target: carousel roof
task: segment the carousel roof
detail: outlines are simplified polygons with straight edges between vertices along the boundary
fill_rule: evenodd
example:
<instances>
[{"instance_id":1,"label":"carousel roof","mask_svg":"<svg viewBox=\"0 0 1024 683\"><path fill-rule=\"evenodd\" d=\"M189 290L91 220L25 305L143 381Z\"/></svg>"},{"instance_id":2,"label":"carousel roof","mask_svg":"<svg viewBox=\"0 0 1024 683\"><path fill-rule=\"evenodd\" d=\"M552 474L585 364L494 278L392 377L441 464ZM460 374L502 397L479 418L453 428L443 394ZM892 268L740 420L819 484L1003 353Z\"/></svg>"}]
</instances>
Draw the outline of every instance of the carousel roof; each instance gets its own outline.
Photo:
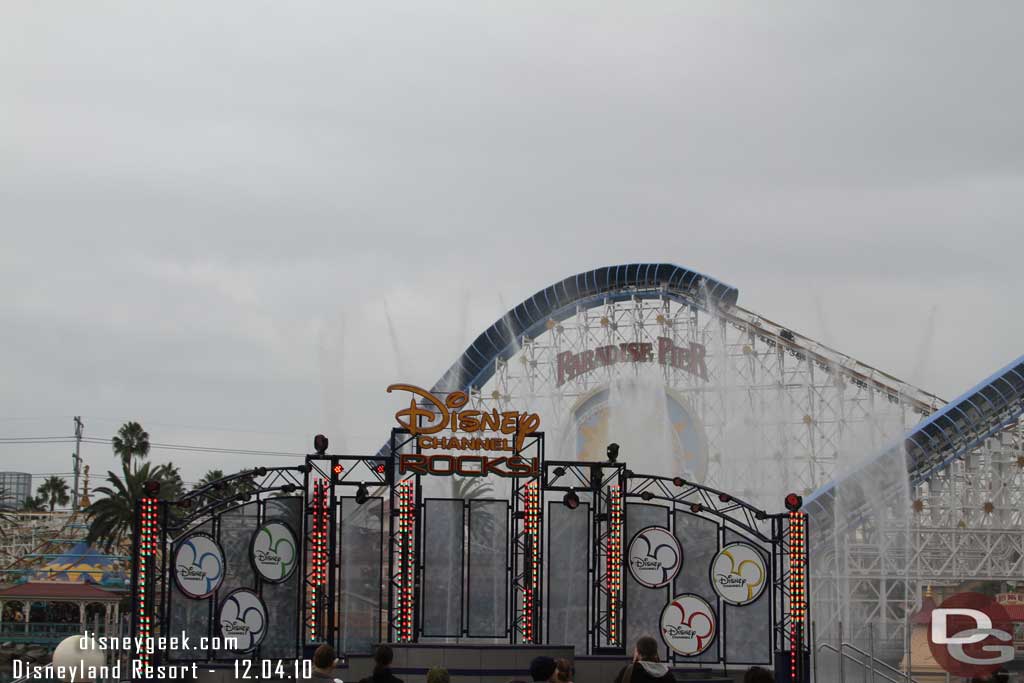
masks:
<instances>
[{"instance_id":1,"label":"carousel roof","mask_svg":"<svg viewBox=\"0 0 1024 683\"><path fill-rule=\"evenodd\" d=\"M121 599L121 595L86 583L31 581L0 590L0 599L62 600L85 600L101 602L116 602Z\"/></svg>"},{"instance_id":2,"label":"carousel roof","mask_svg":"<svg viewBox=\"0 0 1024 683\"><path fill-rule=\"evenodd\" d=\"M69 549L55 556L50 556L44 564L25 573L29 581L38 581L72 583L83 583L116 586L124 586L127 577L120 558L97 550L83 541L76 543Z\"/></svg>"}]
</instances>

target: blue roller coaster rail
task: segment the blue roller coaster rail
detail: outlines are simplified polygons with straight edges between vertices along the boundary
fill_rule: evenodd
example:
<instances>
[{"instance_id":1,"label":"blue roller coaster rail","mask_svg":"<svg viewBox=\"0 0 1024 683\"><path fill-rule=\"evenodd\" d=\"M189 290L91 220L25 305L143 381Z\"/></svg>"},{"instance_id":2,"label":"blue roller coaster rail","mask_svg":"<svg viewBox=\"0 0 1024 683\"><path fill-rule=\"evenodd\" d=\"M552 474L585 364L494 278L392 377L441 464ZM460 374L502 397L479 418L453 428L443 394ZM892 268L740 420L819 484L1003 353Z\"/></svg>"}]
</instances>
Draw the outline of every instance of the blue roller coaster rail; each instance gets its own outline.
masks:
<instances>
[{"instance_id":1,"label":"blue roller coaster rail","mask_svg":"<svg viewBox=\"0 0 1024 683\"><path fill-rule=\"evenodd\" d=\"M575 314L578 309L633 297L654 298L665 295L687 299L706 307L714 307L726 313L736 305L739 293L737 288L694 270L668 263L638 263L602 267L572 276L543 289L516 306L477 337L433 386L432 392L439 393L482 386L493 376L496 359L509 358L520 346L523 338L533 338L543 333L551 322L559 322ZM1024 360L1022 356L971 390L925 418L898 443L882 451L856 471L889 466L892 458L905 458L905 466L912 484L924 481L1020 418L1024 410ZM806 497L805 507L818 524L831 515L836 493L849 476L832 481ZM793 338L782 335L783 343Z\"/></svg>"}]
</instances>

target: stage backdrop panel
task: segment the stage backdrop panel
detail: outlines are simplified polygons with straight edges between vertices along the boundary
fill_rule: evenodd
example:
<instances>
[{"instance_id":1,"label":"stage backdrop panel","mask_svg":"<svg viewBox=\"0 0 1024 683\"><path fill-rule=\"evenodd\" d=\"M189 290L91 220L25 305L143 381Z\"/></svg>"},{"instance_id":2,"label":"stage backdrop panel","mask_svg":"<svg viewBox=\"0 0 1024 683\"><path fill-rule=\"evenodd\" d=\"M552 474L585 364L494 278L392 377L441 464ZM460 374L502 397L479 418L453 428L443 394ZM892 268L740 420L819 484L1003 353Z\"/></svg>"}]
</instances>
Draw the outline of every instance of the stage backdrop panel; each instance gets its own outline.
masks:
<instances>
[{"instance_id":1,"label":"stage backdrop panel","mask_svg":"<svg viewBox=\"0 0 1024 683\"><path fill-rule=\"evenodd\" d=\"M168 631L176 636L185 633L193 643L198 643L200 639L211 635L210 627L214 620L211 610L213 598L192 599L179 589L174 577L176 567L172 567L167 579L171 584L171 600ZM201 532L213 536L214 532L212 521L208 521L180 535L175 541L183 540L194 533ZM167 653L169 660L183 659L188 660L206 656L206 652L200 653L181 650L174 650ZM177 548L177 541L173 547Z\"/></svg>"},{"instance_id":2,"label":"stage backdrop panel","mask_svg":"<svg viewBox=\"0 0 1024 683\"><path fill-rule=\"evenodd\" d=\"M587 650L589 580L588 573L588 563L590 540L590 504L582 503L573 511L559 501L549 503L547 514L547 591L544 597L547 608L547 631L544 637L548 643L575 646L577 655L585 654Z\"/></svg>"},{"instance_id":3,"label":"stage backdrop panel","mask_svg":"<svg viewBox=\"0 0 1024 683\"><path fill-rule=\"evenodd\" d=\"M506 568L508 560L508 504L504 501L469 500L469 545L467 575L468 591L468 635L472 637L504 638L507 634L507 611L508 585Z\"/></svg>"},{"instance_id":4,"label":"stage backdrop panel","mask_svg":"<svg viewBox=\"0 0 1024 683\"><path fill-rule=\"evenodd\" d=\"M287 524L295 535L296 545L296 565L288 579L278 584L261 580L261 596L268 608L268 615L272 622L261 644L260 656L267 658L287 658L299 656L301 652L297 644L299 636L299 598L301 570L298 554L302 546L301 532L302 528L302 498L297 496L278 498L271 498L264 501L263 521L281 521Z\"/></svg>"},{"instance_id":5,"label":"stage backdrop panel","mask_svg":"<svg viewBox=\"0 0 1024 683\"><path fill-rule=\"evenodd\" d=\"M655 589L645 587L634 579L628 567L624 567L626 578L626 619L625 623L626 651L631 654L637 641L641 636L648 635L654 637L662 646L662 660L666 657L667 649L659 635L661 612L672 597L668 586ZM641 503L629 503L626 507L626 526L623 551L625 555L635 534L647 526L659 526L668 529L670 509L666 506Z\"/></svg>"},{"instance_id":6,"label":"stage backdrop panel","mask_svg":"<svg viewBox=\"0 0 1024 683\"><path fill-rule=\"evenodd\" d=\"M353 497L342 497L340 504L339 534L338 545L340 549L338 583L339 609L338 632L338 652L350 655L370 653L379 640L381 613L383 521L383 497L370 498L360 506Z\"/></svg>"},{"instance_id":7,"label":"stage backdrop panel","mask_svg":"<svg viewBox=\"0 0 1024 683\"><path fill-rule=\"evenodd\" d=\"M215 621L214 635L221 635L216 620L221 602L233 591L239 588L246 588L258 592L255 571L249 557L251 537L259 525L259 503L254 501L237 507L222 514L220 518L219 533L219 541L224 551L225 561L225 578L216 595L217 602L214 609ZM224 650L213 654L216 659L252 658L256 653L242 654ZM272 613L268 614L267 633L276 628L276 616Z\"/></svg>"},{"instance_id":8,"label":"stage backdrop panel","mask_svg":"<svg viewBox=\"0 0 1024 683\"><path fill-rule=\"evenodd\" d=\"M678 661L701 663L719 661L719 649L722 643L722 613L720 601L710 582L710 570L711 564L719 548L719 537L720 527L716 521L685 512L675 511L675 534L683 550L684 560L682 567L674 583L673 596L685 593L693 593L704 599L716 612L719 630L716 634L715 642L702 654L694 657L678 657Z\"/></svg>"},{"instance_id":9,"label":"stage backdrop panel","mask_svg":"<svg viewBox=\"0 0 1024 683\"><path fill-rule=\"evenodd\" d=\"M769 555L759 543L752 541L729 529L725 529L725 544L740 542L746 543L758 549L761 553L767 570L764 579L766 585L759 597L754 602L744 606L734 606L723 602L725 617L725 654L728 662L738 662L748 664L769 664L771 657L771 596L772 592L770 570L771 565Z\"/></svg>"},{"instance_id":10,"label":"stage backdrop panel","mask_svg":"<svg viewBox=\"0 0 1024 683\"><path fill-rule=\"evenodd\" d=\"M424 501L423 536L422 635L428 637L458 637L462 636L463 580L464 508L462 500L428 499Z\"/></svg>"}]
</instances>

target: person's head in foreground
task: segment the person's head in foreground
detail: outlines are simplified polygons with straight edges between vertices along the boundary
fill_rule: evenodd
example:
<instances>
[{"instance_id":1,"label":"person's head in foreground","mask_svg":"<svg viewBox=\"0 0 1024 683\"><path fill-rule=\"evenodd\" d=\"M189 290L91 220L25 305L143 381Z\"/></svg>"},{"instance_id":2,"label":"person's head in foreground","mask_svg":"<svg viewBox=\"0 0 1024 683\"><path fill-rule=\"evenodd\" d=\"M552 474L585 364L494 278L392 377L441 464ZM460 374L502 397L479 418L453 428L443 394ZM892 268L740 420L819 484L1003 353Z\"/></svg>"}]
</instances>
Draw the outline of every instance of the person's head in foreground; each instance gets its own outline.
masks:
<instances>
[{"instance_id":1,"label":"person's head in foreground","mask_svg":"<svg viewBox=\"0 0 1024 683\"><path fill-rule=\"evenodd\" d=\"M537 682L541 682L552 681L555 673L557 669L555 660L550 657L544 656L538 656L532 660L529 669L532 681Z\"/></svg>"},{"instance_id":2,"label":"person's head in foreground","mask_svg":"<svg viewBox=\"0 0 1024 683\"><path fill-rule=\"evenodd\" d=\"M667 664L660 662L658 642L650 636L642 636L637 641L634 649L631 679L634 683L645 680L670 679L672 675ZM628 680L621 683L630 683Z\"/></svg>"},{"instance_id":3,"label":"person's head in foreground","mask_svg":"<svg viewBox=\"0 0 1024 683\"><path fill-rule=\"evenodd\" d=\"M322 644L315 650L312 661L314 669L318 672L323 674L330 675L333 679L333 673L337 660L336 650L330 644Z\"/></svg>"},{"instance_id":4,"label":"person's head in foreground","mask_svg":"<svg viewBox=\"0 0 1024 683\"><path fill-rule=\"evenodd\" d=\"M574 670L569 660L563 658L555 659L556 669L555 679L556 683L571 683L573 679Z\"/></svg>"},{"instance_id":5,"label":"person's head in foreground","mask_svg":"<svg viewBox=\"0 0 1024 683\"><path fill-rule=\"evenodd\" d=\"M774 683L775 679L771 671L765 669L760 667L754 666L747 671L744 678L744 683Z\"/></svg>"},{"instance_id":6,"label":"person's head in foreground","mask_svg":"<svg viewBox=\"0 0 1024 683\"><path fill-rule=\"evenodd\" d=\"M659 662L660 660L657 643L652 636L641 636L638 640L635 646L634 655L634 662L640 661Z\"/></svg>"},{"instance_id":7,"label":"person's head in foreground","mask_svg":"<svg viewBox=\"0 0 1024 683\"><path fill-rule=\"evenodd\" d=\"M374 655L375 669L382 670L389 667L393 660L393 650L389 645L381 644L376 649Z\"/></svg>"},{"instance_id":8,"label":"person's head in foreground","mask_svg":"<svg viewBox=\"0 0 1024 683\"><path fill-rule=\"evenodd\" d=\"M427 674L427 683L450 683L450 676L446 668L440 667L432 667Z\"/></svg>"}]
</instances>

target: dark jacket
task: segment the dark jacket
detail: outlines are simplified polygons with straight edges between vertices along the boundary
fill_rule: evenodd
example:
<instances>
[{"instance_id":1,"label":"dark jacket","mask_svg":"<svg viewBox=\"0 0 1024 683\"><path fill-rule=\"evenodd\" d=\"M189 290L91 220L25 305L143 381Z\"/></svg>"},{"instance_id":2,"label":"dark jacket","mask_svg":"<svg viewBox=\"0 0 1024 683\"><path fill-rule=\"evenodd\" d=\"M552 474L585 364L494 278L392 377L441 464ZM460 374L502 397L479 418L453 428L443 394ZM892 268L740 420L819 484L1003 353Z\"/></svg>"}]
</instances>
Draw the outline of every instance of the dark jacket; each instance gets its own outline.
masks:
<instances>
[{"instance_id":1,"label":"dark jacket","mask_svg":"<svg viewBox=\"0 0 1024 683\"><path fill-rule=\"evenodd\" d=\"M386 667L387 668L375 669L372 675L369 677L363 679L358 683L403 683L402 681L393 675L390 668Z\"/></svg>"},{"instance_id":2,"label":"dark jacket","mask_svg":"<svg viewBox=\"0 0 1024 683\"><path fill-rule=\"evenodd\" d=\"M615 679L615 683L675 683L674 676L665 663L641 661L624 667Z\"/></svg>"}]
</instances>

